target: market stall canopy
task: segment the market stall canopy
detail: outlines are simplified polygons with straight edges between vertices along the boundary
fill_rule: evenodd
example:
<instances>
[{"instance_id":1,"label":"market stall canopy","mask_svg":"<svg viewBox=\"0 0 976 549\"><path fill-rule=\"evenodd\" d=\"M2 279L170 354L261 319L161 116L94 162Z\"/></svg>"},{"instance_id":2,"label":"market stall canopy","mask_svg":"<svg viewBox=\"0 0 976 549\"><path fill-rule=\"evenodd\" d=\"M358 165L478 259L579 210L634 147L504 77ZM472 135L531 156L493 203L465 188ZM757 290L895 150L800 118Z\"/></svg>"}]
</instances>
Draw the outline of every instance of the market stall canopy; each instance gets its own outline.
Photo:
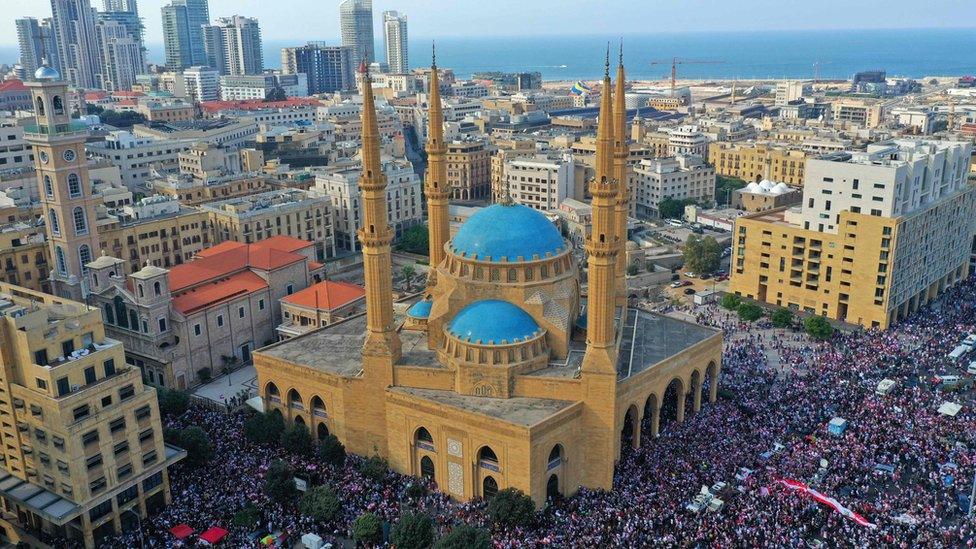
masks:
<instances>
[{"instance_id":1,"label":"market stall canopy","mask_svg":"<svg viewBox=\"0 0 976 549\"><path fill-rule=\"evenodd\" d=\"M228 531L222 528L214 526L216 527L212 527L200 535L200 539L207 542L207 543L214 544L218 543L221 540L227 535Z\"/></svg>"},{"instance_id":2,"label":"market stall canopy","mask_svg":"<svg viewBox=\"0 0 976 549\"><path fill-rule=\"evenodd\" d=\"M183 539L188 537L194 533L194 530L186 524L180 524L170 529L170 532L178 539Z\"/></svg>"}]
</instances>

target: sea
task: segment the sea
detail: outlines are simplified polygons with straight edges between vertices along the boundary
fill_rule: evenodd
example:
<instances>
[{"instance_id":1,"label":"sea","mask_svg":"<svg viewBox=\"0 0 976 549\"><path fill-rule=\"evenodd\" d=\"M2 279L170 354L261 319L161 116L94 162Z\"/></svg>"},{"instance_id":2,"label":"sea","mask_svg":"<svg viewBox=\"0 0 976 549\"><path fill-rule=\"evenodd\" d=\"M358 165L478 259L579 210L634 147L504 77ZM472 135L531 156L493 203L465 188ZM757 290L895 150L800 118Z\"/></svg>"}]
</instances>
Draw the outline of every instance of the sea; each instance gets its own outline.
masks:
<instances>
[{"instance_id":1,"label":"sea","mask_svg":"<svg viewBox=\"0 0 976 549\"><path fill-rule=\"evenodd\" d=\"M672 59L687 60L678 66L678 78L707 79L849 78L857 71L882 69L889 75L916 78L976 74L976 28L938 29L697 32L624 34L623 39L628 78L652 80L669 78ZM602 77L607 40L611 41L612 56L616 55L618 36L595 35L547 36L448 37L436 38L439 66L453 69L462 78L484 71L539 71L544 80L594 80ZM410 38L409 59L411 67L429 65L431 38ZM263 47L266 68L280 68L280 48L302 45L304 41L265 40ZM150 62L161 62L163 58L162 44L148 44ZM0 62L13 62L17 57L16 47L0 47ZM382 50L382 40L376 40L377 54Z\"/></svg>"}]
</instances>

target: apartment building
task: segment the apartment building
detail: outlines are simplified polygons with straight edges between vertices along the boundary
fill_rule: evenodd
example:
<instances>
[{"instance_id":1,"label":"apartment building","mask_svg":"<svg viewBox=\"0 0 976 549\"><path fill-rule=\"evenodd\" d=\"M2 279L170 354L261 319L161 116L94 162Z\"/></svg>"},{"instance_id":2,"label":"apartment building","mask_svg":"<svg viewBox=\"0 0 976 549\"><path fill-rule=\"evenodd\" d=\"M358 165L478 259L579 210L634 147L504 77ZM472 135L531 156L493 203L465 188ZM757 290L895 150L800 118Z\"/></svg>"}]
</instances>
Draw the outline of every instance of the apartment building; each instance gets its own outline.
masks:
<instances>
[{"instance_id":1,"label":"apartment building","mask_svg":"<svg viewBox=\"0 0 976 549\"><path fill-rule=\"evenodd\" d=\"M635 212L638 217L659 217L659 204L665 199L680 200L690 199L702 204L714 203L715 183L715 168L704 162L701 157L694 155L682 156L644 159L634 167L634 174L631 199L635 206Z\"/></svg>"},{"instance_id":2,"label":"apartment building","mask_svg":"<svg viewBox=\"0 0 976 549\"><path fill-rule=\"evenodd\" d=\"M880 102L850 98L842 98L836 100L832 103L833 123L845 123L864 128L874 128L879 126L883 122L885 114L884 105Z\"/></svg>"},{"instance_id":3,"label":"apartment building","mask_svg":"<svg viewBox=\"0 0 976 549\"><path fill-rule=\"evenodd\" d=\"M315 244L290 237L275 236L254 244L228 242L200 251L192 261L167 269L149 265L127 276L122 273L123 260L103 256L88 265L92 303L102 310L107 332L124 343L126 363L138 367L146 383L183 390L201 383L224 369L250 363L250 352L275 340L275 328L282 320L279 300L306 287L323 276L324 266L315 262Z\"/></svg>"},{"instance_id":4,"label":"apartment building","mask_svg":"<svg viewBox=\"0 0 976 549\"><path fill-rule=\"evenodd\" d=\"M508 161L513 159L534 156L537 152L535 139L499 139L494 141L495 152L490 158L490 186L492 202L496 202L504 196L506 187L505 166Z\"/></svg>"},{"instance_id":5,"label":"apartment building","mask_svg":"<svg viewBox=\"0 0 976 549\"><path fill-rule=\"evenodd\" d=\"M506 189L509 197L516 203L525 205L544 212L558 208L565 198L574 198L576 167L572 155L555 153L524 158L518 158L508 161L505 167Z\"/></svg>"},{"instance_id":6,"label":"apartment building","mask_svg":"<svg viewBox=\"0 0 976 549\"><path fill-rule=\"evenodd\" d=\"M336 246L332 210L328 203L303 190L297 189L280 189L236 198L203 204L200 208L209 214L216 244L228 241L247 243L258 242L266 238L282 235L314 242L316 250L315 260L323 261L336 255Z\"/></svg>"},{"instance_id":7,"label":"apartment building","mask_svg":"<svg viewBox=\"0 0 976 549\"><path fill-rule=\"evenodd\" d=\"M708 145L708 162L714 166L718 175L738 178L748 182L757 182L765 180L771 180L784 183L791 186L801 186L803 182L807 153L796 148L768 143L757 143L753 142L743 143L713 142Z\"/></svg>"},{"instance_id":8,"label":"apartment building","mask_svg":"<svg viewBox=\"0 0 976 549\"><path fill-rule=\"evenodd\" d=\"M704 158L707 157L708 151L709 138L702 130L702 128L696 125L685 125L667 130L668 136L668 156L687 155L697 155Z\"/></svg>"},{"instance_id":9,"label":"apartment building","mask_svg":"<svg viewBox=\"0 0 976 549\"><path fill-rule=\"evenodd\" d=\"M98 308L0 282L0 371L3 453L0 488L3 505L1 523L9 540L37 547L40 538L68 538L93 549L103 539L162 509L169 500L168 467L185 457L185 451L164 443L155 390L143 384L138 370L126 364L122 342L107 336Z\"/></svg>"},{"instance_id":10,"label":"apartment building","mask_svg":"<svg viewBox=\"0 0 976 549\"><path fill-rule=\"evenodd\" d=\"M0 172L11 170L19 170L34 167L34 155L29 144L24 139L24 128L16 123L16 119L0 119Z\"/></svg>"},{"instance_id":11,"label":"apartment building","mask_svg":"<svg viewBox=\"0 0 976 549\"><path fill-rule=\"evenodd\" d=\"M49 254L44 227L36 224L17 221L0 226L0 273L0 282L21 286L34 291L50 292L49 273L50 265Z\"/></svg>"},{"instance_id":12,"label":"apartment building","mask_svg":"<svg viewBox=\"0 0 976 549\"><path fill-rule=\"evenodd\" d=\"M896 140L867 146L867 151L836 153L823 158L808 160L801 206L744 216L737 220L734 234L733 273L730 290L742 296L866 326L884 328L906 317L968 275L976 209L976 188L967 183L972 144L959 142L914 140Z\"/></svg>"},{"instance_id":13,"label":"apartment building","mask_svg":"<svg viewBox=\"0 0 976 549\"><path fill-rule=\"evenodd\" d=\"M469 139L467 140L456 140L447 144L446 160L447 164L447 181L452 190L452 199L457 200L486 200L490 198L491 173L491 157L494 149L482 139Z\"/></svg>"},{"instance_id":14,"label":"apartment building","mask_svg":"<svg viewBox=\"0 0 976 549\"><path fill-rule=\"evenodd\" d=\"M111 132L101 141L86 143L86 151L95 157L106 159L119 168L123 184L134 192L144 192L146 182L158 172L173 172L177 170L179 155L193 146L193 139L172 139L137 136L128 131L120 130Z\"/></svg>"},{"instance_id":15,"label":"apartment building","mask_svg":"<svg viewBox=\"0 0 976 549\"><path fill-rule=\"evenodd\" d=\"M356 233L363 225L358 181L362 171L361 165L357 162L345 164L333 169L328 169L317 174L314 185L309 191L311 196L324 198L330 206L334 216L335 226L335 241L339 250L358 253L361 249ZM412 163L404 159L393 159L386 157L382 161L383 172L387 179L388 221L395 234L395 238L399 238L406 229L423 223L422 190L422 181L414 171Z\"/></svg>"},{"instance_id":16,"label":"apartment building","mask_svg":"<svg viewBox=\"0 0 976 549\"><path fill-rule=\"evenodd\" d=\"M182 140L187 139L196 142L206 142L211 144L229 147L241 147L247 142L252 140L258 132L258 125L254 121L245 119L219 118L166 123L158 122L134 126L132 132L137 137L150 137L160 139Z\"/></svg>"}]
</instances>

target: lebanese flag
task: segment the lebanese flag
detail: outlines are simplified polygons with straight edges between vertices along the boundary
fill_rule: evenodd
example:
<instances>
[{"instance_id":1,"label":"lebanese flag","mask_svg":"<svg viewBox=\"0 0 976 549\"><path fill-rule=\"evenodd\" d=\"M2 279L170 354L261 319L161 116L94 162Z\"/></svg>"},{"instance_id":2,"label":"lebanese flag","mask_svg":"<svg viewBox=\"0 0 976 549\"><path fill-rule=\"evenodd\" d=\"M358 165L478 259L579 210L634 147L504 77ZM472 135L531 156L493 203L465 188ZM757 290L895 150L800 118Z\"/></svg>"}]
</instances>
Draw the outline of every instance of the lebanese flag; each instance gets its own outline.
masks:
<instances>
[{"instance_id":1,"label":"lebanese flag","mask_svg":"<svg viewBox=\"0 0 976 549\"><path fill-rule=\"evenodd\" d=\"M832 508L837 512L856 522L858 524L873 529L877 528L877 525L870 522L862 516L846 507L839 502L834 498L825 495L813 489L801 482L788 479L780 479L776 481L792 490L805 493L817 501Z\"/></svg>"}]
</instances>

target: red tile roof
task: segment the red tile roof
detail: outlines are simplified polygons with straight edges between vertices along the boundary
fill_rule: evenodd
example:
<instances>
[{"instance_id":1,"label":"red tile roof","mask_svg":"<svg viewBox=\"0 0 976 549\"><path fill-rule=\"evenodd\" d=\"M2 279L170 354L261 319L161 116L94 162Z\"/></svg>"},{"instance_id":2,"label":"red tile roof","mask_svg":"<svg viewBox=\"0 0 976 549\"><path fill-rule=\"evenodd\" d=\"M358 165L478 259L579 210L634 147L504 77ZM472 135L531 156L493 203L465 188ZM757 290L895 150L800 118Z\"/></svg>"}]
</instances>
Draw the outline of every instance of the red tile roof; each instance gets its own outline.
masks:
<instances>
[{"instance_id":1,"label":"red tile roof","mask_svg":"<svg viewBox=\"0 0 976 549\"><path fill-rule=\"evenodd\" d=\"M283 302L311 309L334 310L364 297L366 292L362 287L351 283L332 281L324 281L281 299Z\"/></svg>"},{"instance_id":2,"label":"red tile roof","mask_svg":"<svg viewBox=\"0 0 976 549\"><path fill-rule=\"evenodd\" d=\"M172 299L173 306L183 314L190 314L202 308L207 307L268 288L268 283L254 272L244 271L214 281L187 291Z\"/></svg>"},{"instance_id":3,"label":"red tile roof","mask_svg":"<svg viewBox=\"0 0 976 549\"><path fill-rule=\"evenodd\" d=\"M199 252L194 260L171 268L168 276L170 288L174 293L201 284L226 277L234 273L250 268L267 271L275 270L308 259L303 255L291 251L312 245L309 242L289 237L274 237L252 244L245 244L237 242L224 242Z\"/></svg>"},{"instance_id":4,"label":"red tile roof","mask_svg":"<svg viewBox=\"0 0 976 549\"><path fill-rule=\"evenodd\" d=\"M7 80L0 83L0 92L15 91L25 91L28 89L21 80L16 79Z\"/></svg>"},{"instance_id":5,"label":"red tile roof","mask_svg":"<svg viewBox=\"0 0 976 549\"><path fill-rule=\"evenodd\" d=\"M322 104L319 100L311 98L290 98L281 101L246 100L230 101L209 101L200 103L201 110L206 113L214 113L226 110L254 110L267 109L290 108L305 106L318 106Z\"/></svg>"},{"instance_id":6,"label":"red tile roof","mask_svg":"<svg viewBox=\"0 0 976 549\"><path fill-rule=\"evenodd\" d=\"M88 91L84 93L84 99L87 101L99 101L104 99L109 96L109 92L102 90L98 90L94 91Z\"/></svg>"},{"instance_id":7,"label":"red tile roof","mask_svg":"<svg viewBox=\"0 0 976 549\"><path fill-rule=\"evenodd\" d=\"M136 91L117 91L112 93L112 97L123 98L127 98L142 97L146 95L145 93Z\"/></svg>"}]
</instances>

